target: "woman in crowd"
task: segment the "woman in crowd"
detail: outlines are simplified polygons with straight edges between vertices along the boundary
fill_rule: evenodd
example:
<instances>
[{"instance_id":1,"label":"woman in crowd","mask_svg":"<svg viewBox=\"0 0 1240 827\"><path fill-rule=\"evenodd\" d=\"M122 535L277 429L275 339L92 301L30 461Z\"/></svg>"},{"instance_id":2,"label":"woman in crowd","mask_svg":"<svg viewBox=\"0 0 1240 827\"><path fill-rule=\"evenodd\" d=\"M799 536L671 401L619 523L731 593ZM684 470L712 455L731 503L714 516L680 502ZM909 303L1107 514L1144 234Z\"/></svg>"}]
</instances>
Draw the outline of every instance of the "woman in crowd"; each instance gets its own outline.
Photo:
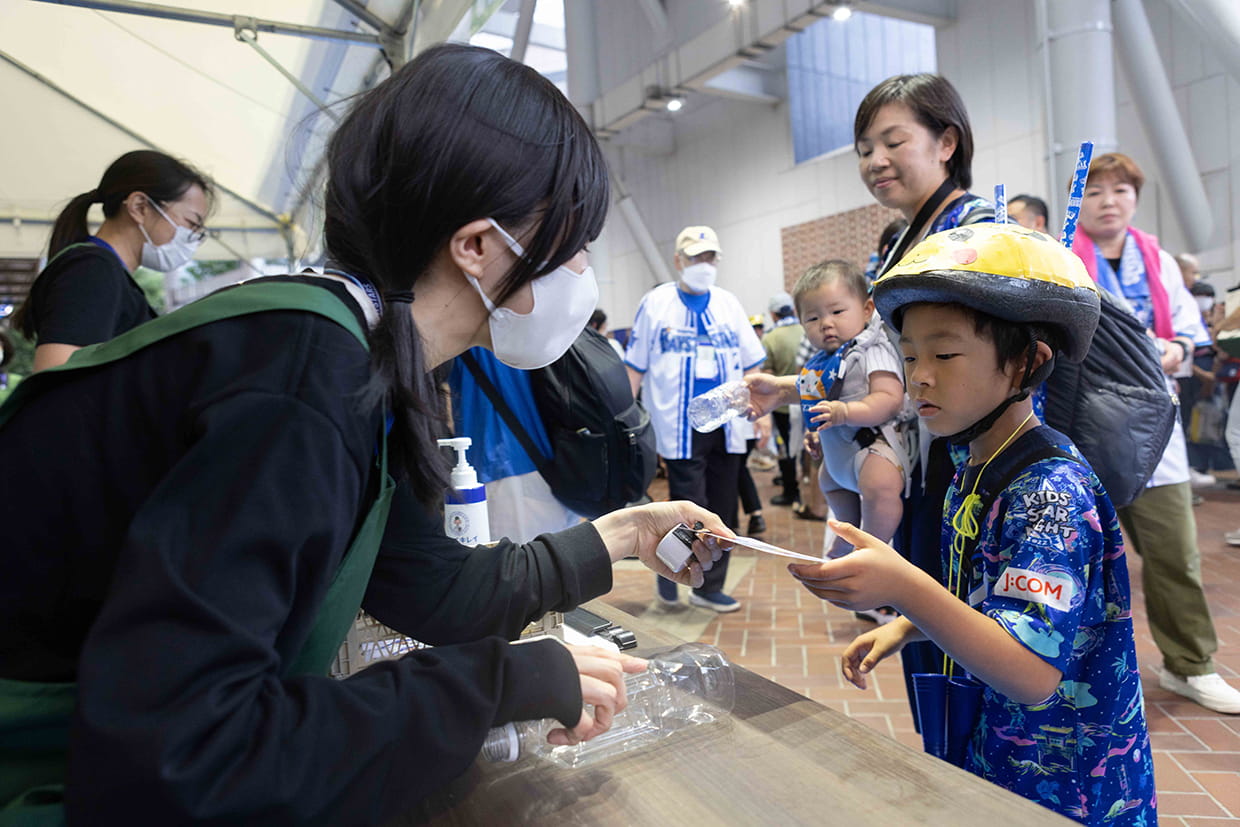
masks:
<instances>
[{"instance_id":1,"label":"woman in crowd","mask_svg":"<svg viewBox=\"0 0 1240 827\"><path fill-rule=\"evenodd\" d=\"M872 89L860 104L854 122L854 144L863 183L881 206L898 210L908 224L880 265L879 276L894 265L905 253L926 236L955 227L993 219L993 208L986 200L968 191L972 183L973 136L964 104L954 87L942 76L924 73L891 77Z\"/></svg>"},{"instance_id":2,"label":"woman in crowd","mask_svg":"<svg viewBox=\"0 0 1240 827\"><path fill-rule=\"evenodd\" d=\"M973 223L994 221L991 203L969 191L972 181L973 134L964 103L951 83L941 76L924 73L891 77L872 89L861 102L854 121L854 143L862 181L879 204L899 211L908 224L878 269L879 277L900 261L908 250L929 235ZM939 572L939 535L944 500L954 472L948 437L934 437L922 427L920 437L920 457L916 459L902 523L893 543L912 562L933 575ZM905 678L916 672L935 671L941 662L940 652L930 643L914 643L904 651Z\"/></svg>"},{"instance_id":3,"label":"woman in crowd","mask_svg":"<svg viewBox=\"0 0 1240 827\"><path fill-rule=\"evenodd\" d=\"M1118 512L1131 546L1143 559L1142 578L1152 635L1164 658L1159 685L1217 712L1240 714L1240 694L1217 674L1212 656L1219 646L1202 586L1185 436L1178 416L1170 441L1144 493ZM1190 376L1194 348L1211 343L1199 310L1187 288L1175 260L1159 246L1156 238L1131 226L1145 175L1129 156L1109 152L1093 159L1089 171L1073 248L1099 286L1125 301L1138 320L1148 328L1162 356L1162 366L1167 376Z\"/></svg>"},{"instance_id":4,"label":"woman in crowd","mask_svg":"<svg viewBox=\"0 0 1240 827\"><path fill-rule=\"evenodd\" d=\"M156 316L131 274L139 265L162 272L172 271L191 260L205 234L204 224L212 198L211 182L188 165L157 151L141 150L125 153L107 168L97 188L76 196L61 212L54 225L49 247L49 263L33 283L29 297L14 317L13 326L36 343L34 370L61 365L78 348L110 339ZM89 234L87 212L95 203L101 204L105 219L96 234Z\"/></svg>"},{"instance_id":5,"label":"woman in crowd","mask_svg":"<svg viewBox=\"0 0 1240 827\"><path fill-rule=\"evenodd\" d=\"M449 480L435 440L442 413L431 370L473 345L487 346L509 365L532 369L565 352L596 306L597 286L581 251L601 230L609 198L605 161L587 125L553 85L533 70L488 50L443 45L427 51L359 99L330 142L325 205L329 274L265 278L230 288L79 355L69 366L30 377L0 411L0 454L5 457L0 521L8 527L0 560L0 807L90 823L357 824L388 821L471 765L489 728L513 720L557 718L551 741L565 744L599 734L624 705L623 676L642 662L542 640L510 645L528 622L550 610L566 610L611 588L611 562L635 554L663 576L694 586L723 550L698 543L689 569L675 576L653 556L658 539L680 521L727 533L720 519L688 503L662 503L625 510L527 544L466 548L445 537L437 508ZM375 665L341 682L323 676L360 603L384 623L436 647Z\"/></svg>"}]
</instances>

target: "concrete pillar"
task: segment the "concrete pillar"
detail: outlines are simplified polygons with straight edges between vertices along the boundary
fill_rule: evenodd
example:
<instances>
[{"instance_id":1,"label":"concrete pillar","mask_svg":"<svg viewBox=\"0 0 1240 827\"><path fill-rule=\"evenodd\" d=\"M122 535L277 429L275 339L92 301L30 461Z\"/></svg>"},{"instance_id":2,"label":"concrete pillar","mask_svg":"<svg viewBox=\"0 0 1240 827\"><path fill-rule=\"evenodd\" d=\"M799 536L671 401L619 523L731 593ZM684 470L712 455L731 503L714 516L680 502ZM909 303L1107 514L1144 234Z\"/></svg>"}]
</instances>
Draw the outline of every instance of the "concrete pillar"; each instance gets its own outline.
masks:
<instances>
[{"instance_id":1,"label":"concrete pillar","mask_svg":"<svg viewBox=\"0 0 1240 827\"><path fill-rule=\"evenodd\" d=\"M1184 126L1141 0L1114 0L1114 19L1120 58L1133 95L1135 107L1144 130L1154 151L1162 189L1167 192L1177 219L1192 250L1198 251L1206 248L1213 230L1213 217Z\"/></svg>"},{"instance_id":2,"label":"concrete pillar","mask_svg":"<svg viewBox=\"0 0 1240 827\"><path fill-rule=\"evenodd\" d=\"M1080 141L1093 140L1095 156L1117 149L1115 89L1110 0L1044 0L1044 14L1040 14L1041 33L1048 99L1049 188L1046 199L1050 208L1049 228L1055 236L1062 225L1067 198L1067 190L1072 177Z\"/></svg>"}]
</instances>

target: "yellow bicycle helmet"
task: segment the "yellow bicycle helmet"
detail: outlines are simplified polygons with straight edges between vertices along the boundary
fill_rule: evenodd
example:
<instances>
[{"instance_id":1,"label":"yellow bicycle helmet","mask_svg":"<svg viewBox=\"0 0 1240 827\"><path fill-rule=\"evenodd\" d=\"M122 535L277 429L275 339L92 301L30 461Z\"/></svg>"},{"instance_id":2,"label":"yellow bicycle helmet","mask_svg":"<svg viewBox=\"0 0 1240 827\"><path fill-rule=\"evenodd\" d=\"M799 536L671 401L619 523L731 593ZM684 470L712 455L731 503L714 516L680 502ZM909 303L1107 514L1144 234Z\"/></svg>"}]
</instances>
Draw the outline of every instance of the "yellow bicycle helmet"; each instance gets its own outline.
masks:
<instances>
[{"instance_id":1,"label":"yellow bicycle helmet","mask_svg":"<svg viewBox=\"0 0 1240 827\"><path fill-rule=\"evenodd\" d=\"M1013 224L979 223L941 232L926 238L873 285L873 300L883 319L899 331L906 305L923 302L961 304L1006 321L1057 327L1064 335L1063 358L1079 363L1088 351L1098 321L1100 304L1098 289L1076 255L1046 234Z\"/></svg>"}]
</instances>

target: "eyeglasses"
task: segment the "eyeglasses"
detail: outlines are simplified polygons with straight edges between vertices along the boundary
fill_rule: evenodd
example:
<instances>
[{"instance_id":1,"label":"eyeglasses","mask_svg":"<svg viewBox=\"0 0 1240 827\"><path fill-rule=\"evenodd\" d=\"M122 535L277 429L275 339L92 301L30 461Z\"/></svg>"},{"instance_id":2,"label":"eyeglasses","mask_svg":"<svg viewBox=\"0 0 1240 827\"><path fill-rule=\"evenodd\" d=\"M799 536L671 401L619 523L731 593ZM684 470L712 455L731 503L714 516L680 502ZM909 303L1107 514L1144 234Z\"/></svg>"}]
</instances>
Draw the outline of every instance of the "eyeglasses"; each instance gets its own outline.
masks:
<instances>
[{"instance_id":1,"label":"eyeglasses","mask_svg":"<svg viewBox=\"0 0 1240 827\"><path fill-rule=\"evenodd\" d=\"M148 200L163 217L175 225L181 226L190 231L190 241L196 244L202 242L208 234L208 231L204 224L191 220L186 219L187 223L184 225L180 225L166 212L162 209L156 201L148 196Z\"/></svg>"}]
</instances>

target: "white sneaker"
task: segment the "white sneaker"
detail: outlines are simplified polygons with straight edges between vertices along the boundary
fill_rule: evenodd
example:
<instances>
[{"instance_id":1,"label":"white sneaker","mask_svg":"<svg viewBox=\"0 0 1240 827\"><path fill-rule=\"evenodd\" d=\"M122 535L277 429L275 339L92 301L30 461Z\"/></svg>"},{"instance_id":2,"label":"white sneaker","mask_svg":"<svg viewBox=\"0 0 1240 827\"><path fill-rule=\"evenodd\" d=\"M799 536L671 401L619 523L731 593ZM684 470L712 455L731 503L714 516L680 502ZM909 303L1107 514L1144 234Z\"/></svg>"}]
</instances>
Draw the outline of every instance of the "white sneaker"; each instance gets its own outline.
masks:
<instances>
[{"instance_id":1,"label":"white sneaker","mask_svg":"<svg viewBox=\"0 0 1240 827\"><path fill-rule=\"evenodd\" d=\"M1163 668L1159 670L1159 683L1162 688L1185 697L1210 710L1226 714L1240 714L1240 691L1226 683L1219 674L1215 673L1199 676L1180 677Z\"/></svg>"},{"instance_id":2,"label":"white sneaker","mask_svg":"<svg viewBox=\"0 0 1240 827\"><path fill-rule=\"evenodd\" d=\"M1224 540L1227 545L1232 546L1240 546L1240 528L1239 530L1224 533Z\"/></svg>"},{"instance_id":3,"label":"white sneaker","mask_svg":"<svg viewBox=\"0 0 1240 827\"><path fill-rule=\"evenodd\" d=\"M1215 477L1208 473L1204 473L1190 467L1189 470L1189 481L1191 487L1196 488L1210 487L1215 485L1217 481Z\"/></svg>"}]
</instances>

